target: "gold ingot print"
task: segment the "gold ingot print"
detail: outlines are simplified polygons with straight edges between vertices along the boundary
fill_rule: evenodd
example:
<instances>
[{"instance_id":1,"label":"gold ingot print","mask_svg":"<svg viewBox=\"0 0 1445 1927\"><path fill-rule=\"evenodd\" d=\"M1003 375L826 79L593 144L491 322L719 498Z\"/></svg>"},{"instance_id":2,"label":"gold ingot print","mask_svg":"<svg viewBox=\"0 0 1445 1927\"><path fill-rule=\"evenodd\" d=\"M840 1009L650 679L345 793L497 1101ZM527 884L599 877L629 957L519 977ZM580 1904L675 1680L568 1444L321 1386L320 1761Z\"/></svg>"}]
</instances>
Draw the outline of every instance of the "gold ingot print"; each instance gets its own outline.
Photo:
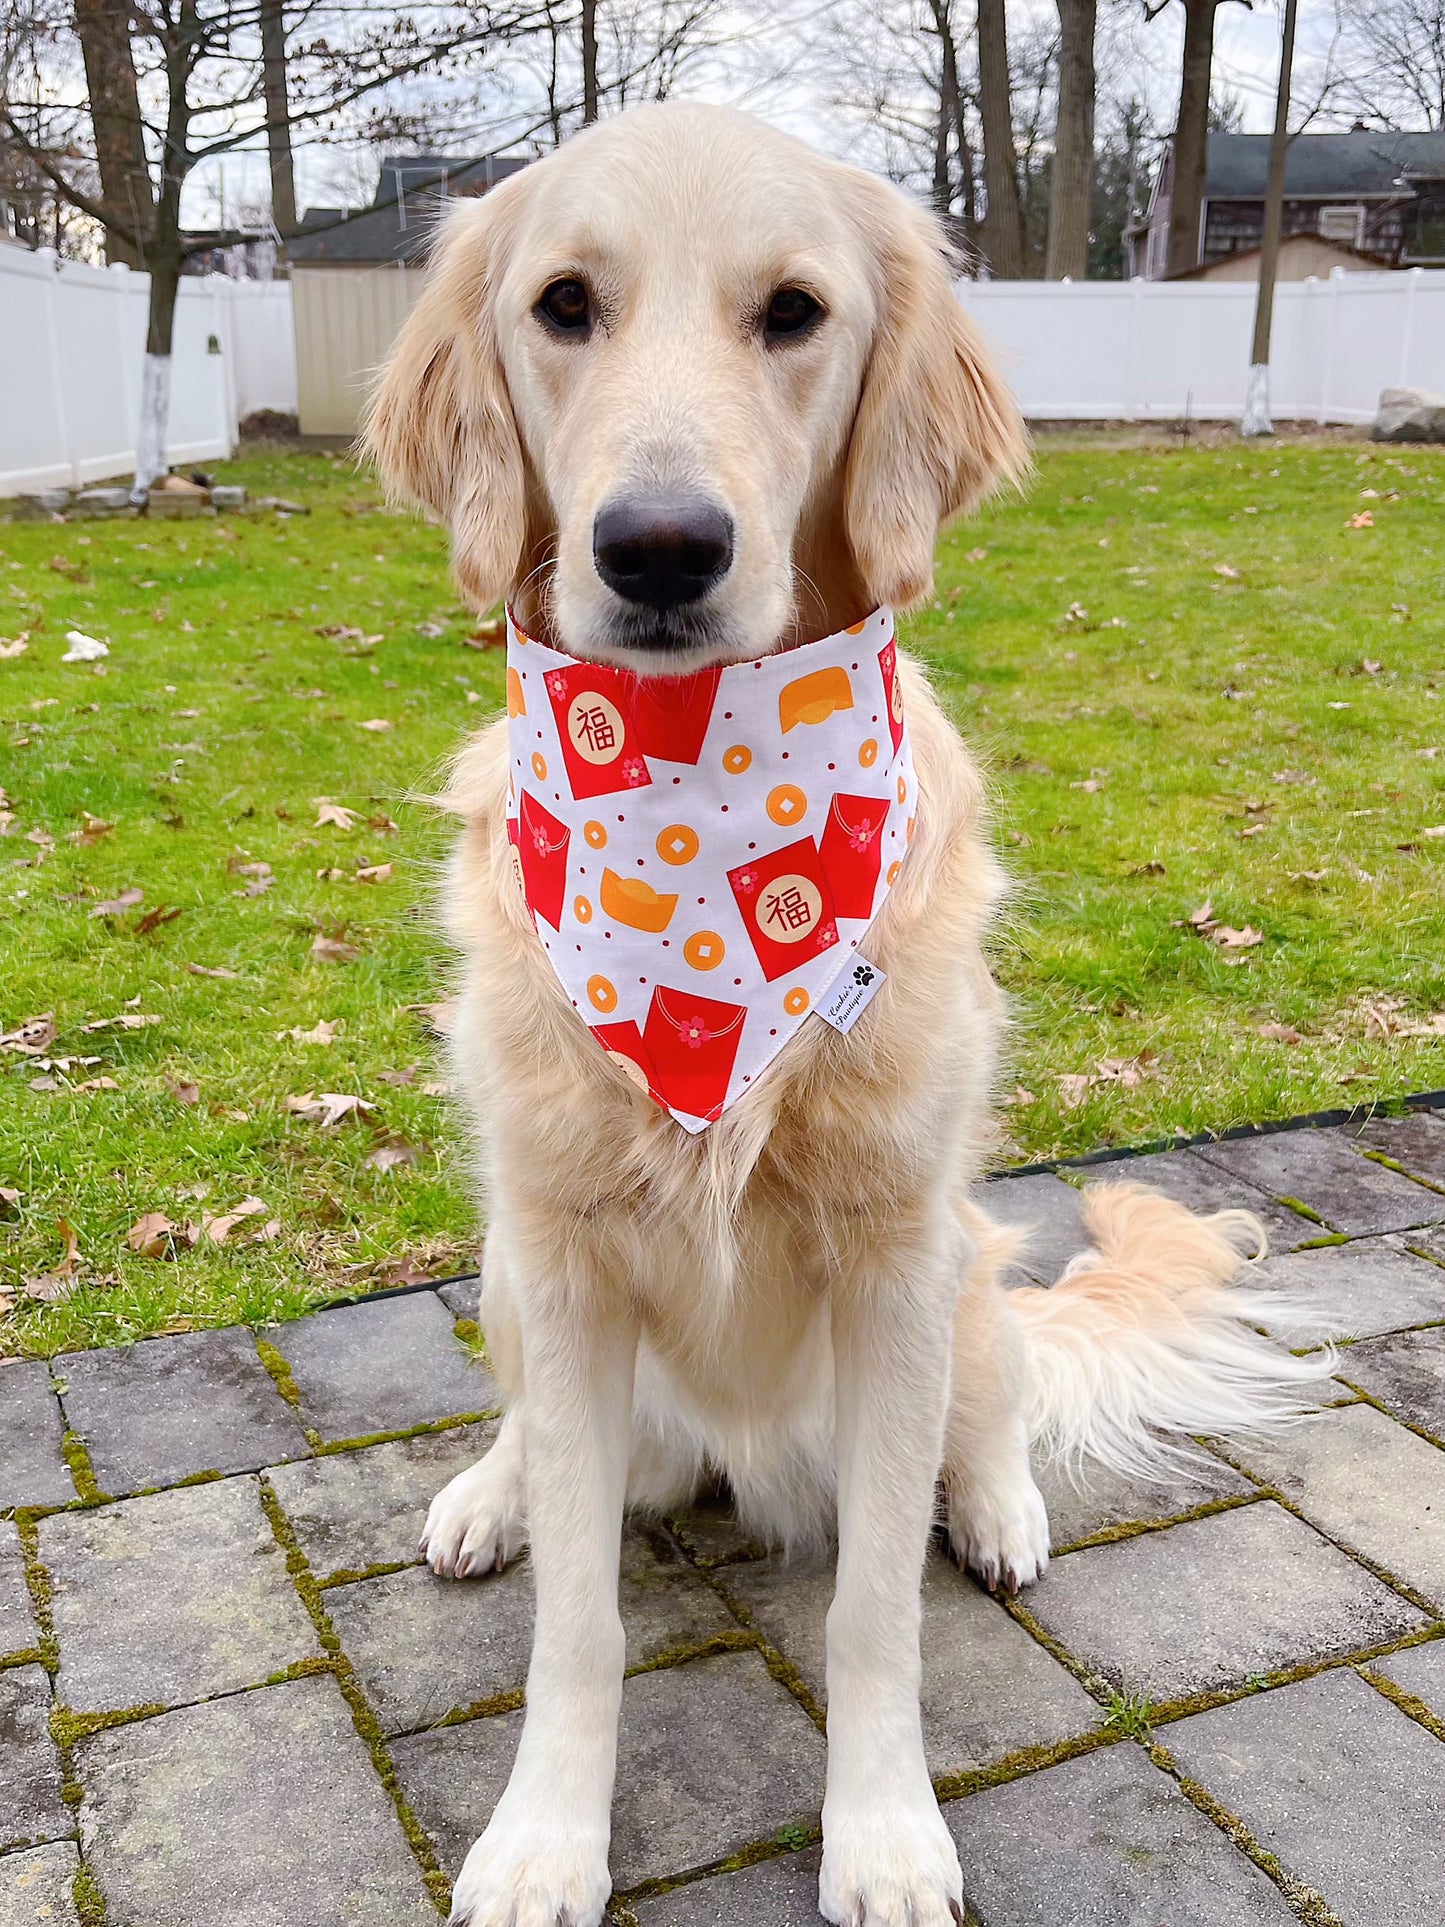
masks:
<instances>
[{"instance_id":1,"label":"gold ingot print","mask_svg":"<svg viewBox=\"0 0 1445 1927\"><path fill-rule=\"evenodd\" d=\"M790 784L781 784L774 787L769 793L766 804L767 813L772 821L781 827L789 827L801 821L808 807L806 794L797 786Z\"/></svg>"},{"instance_id":2,"label":"gold ingot print","mask_svg":"<svg viewBox=\"0 0 1445 1927\"><path fill-rule=\"evenodd\" d=\"M674 824L666 827L657 836L655 846L660 859L677 867L689 863L698 855L700 843L696 832L688 825Z\"/></svg>"},{"instance_id":3,"label":"gold ingot print","mask_svg":"<svg viewBox=\"0 0 1445 1927\"><path fill-rule=\"evenodd\" d=\"M712 931L699 931L689 937L683 947L684 957L688 964L700 971L712 970L720 964L725 954L725 943L720 934Z\"/></svg>"},{"instance_id":4,"label":"gold ingot print","mask_svg":"<svg viewBox=\"0 0 1445 1927\"><path fill-rule=\"evenodd\" d=\"M835 713L855 707L849 673L840 665L835 664L815 671L787 684L779 694L779 716L782 732L786 734L799 724L812 725L822 723Z\"/></svg>"},{"instance_id":5,"label":"gold ingot print","mask_svg":"<svg viewBox=\"0 0 1445 1927\"><path fill-rule=\"evenodd\" d=\"M599 894L599 903L604 915L615 923L653 934L660 933L668 927L679 900L677 894L660 894L640 878L623 878L607 867L603 873Z\"/></svg>"},{"instance_id":6,"label":"gold ingot print","mask_svg":"<svg viewBox=\"0 0 1445 1927\"><path fill-rule=\"evenodd\" d=\"M507 714L509 718L523 716L527 713L524 693L520 675L515 667L509 666L506 672L506 696Z\"/></svg>"}]
</instances>

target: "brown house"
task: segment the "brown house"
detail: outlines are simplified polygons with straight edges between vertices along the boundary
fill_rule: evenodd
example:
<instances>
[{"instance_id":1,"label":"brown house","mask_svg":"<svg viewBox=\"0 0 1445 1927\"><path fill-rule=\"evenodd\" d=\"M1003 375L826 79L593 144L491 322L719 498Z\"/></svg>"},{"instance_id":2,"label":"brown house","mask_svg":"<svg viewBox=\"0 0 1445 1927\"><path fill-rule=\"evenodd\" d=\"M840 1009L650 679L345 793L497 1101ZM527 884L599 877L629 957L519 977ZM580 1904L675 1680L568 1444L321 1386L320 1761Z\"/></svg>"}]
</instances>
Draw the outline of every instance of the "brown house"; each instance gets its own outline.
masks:
<instances>
[{"instance_id":1,"label":"brown house","mask_svg":"<svg viewBox=\"0 0 1445 1927\"><path fill-rule=\"evenodd\" d=\"M1287 155L1283 220L1283 236L1310 236L1370 259L1379 267L1445 266L1445 133L1403 133L1357 129L1346 134L1300 134L1291 141ZM1270 136L1216 132L1209 137L1197 266L1207 268L1257 249L1261 243ZM1172 190L1173 146L1166 150L1144 217L1126 233L1126 272L1151 279L1164 277Z\"/></svg>"}]
</instances>

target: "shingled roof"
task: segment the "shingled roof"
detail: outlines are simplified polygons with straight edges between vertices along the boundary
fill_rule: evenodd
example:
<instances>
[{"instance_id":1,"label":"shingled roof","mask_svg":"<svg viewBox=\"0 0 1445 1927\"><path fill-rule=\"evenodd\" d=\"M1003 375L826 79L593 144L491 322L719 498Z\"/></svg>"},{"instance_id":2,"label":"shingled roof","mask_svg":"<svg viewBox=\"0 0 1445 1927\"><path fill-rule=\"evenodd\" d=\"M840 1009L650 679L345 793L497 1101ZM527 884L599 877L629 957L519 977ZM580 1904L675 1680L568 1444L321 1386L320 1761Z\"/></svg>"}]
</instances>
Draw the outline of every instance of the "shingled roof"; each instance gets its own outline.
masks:
<instances>
[{"instance_id":1,"label":"shingled roof","mask_svg":"<svg viewBox=\"0 0 1445 1927\"><path fill-rule=\"evenodd\" d=\"M287 256L292 262L361 265L419 261L424 256L441 206L451 196L475 196L529 164L522 158L487 156L476 158L399 154L383 156L373 205L364 209L310 208L304 213L300 231L287 242Z\"/></svg>"},{"instance_id":2,"label":"shingled roof","mask_svg":"<svg viewBox=\"0 0 1445 1927\"><path fill-rule=\"evenodd\" d=\"M1292 139L1287 153L1285 191L1288 197L1348 200L1401 193L1401 183L1445 179L1445 131L1429 133L1358 131L1341 134L1301 134ZM1271 137L1266 134L1215 133L1208 136L1206 197L1210 199L1263 199Z\"/></svg>"}]
</instances>

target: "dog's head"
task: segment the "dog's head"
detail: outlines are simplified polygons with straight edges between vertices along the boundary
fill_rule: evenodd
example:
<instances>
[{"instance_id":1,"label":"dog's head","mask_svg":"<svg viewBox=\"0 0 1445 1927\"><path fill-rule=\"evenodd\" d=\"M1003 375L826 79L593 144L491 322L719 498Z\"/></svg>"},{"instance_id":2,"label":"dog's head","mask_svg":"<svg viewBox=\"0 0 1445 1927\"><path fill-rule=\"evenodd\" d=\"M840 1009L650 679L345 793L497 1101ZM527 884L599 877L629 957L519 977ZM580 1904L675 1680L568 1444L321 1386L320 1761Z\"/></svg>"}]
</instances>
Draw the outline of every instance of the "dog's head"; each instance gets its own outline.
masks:
<instances>
[{"instance_id":1,"label":"dog's head","mask_svg":"<svg viewBox=\"0 0 1445 1927\"><path fill-rule=\"evenodd\" d=\"M421 298L397 339L374 400L367 443L387 484L449 524L461 586L479 608L513 595L523 620L569 652L668 673L751 656L832 630L883 603L905 606L929 591L937 529L1025 460L1020 419L953 290L938 224L891 186L728 109L668 104L606 121L446 218Z\"/></svg>"}]
</instances>

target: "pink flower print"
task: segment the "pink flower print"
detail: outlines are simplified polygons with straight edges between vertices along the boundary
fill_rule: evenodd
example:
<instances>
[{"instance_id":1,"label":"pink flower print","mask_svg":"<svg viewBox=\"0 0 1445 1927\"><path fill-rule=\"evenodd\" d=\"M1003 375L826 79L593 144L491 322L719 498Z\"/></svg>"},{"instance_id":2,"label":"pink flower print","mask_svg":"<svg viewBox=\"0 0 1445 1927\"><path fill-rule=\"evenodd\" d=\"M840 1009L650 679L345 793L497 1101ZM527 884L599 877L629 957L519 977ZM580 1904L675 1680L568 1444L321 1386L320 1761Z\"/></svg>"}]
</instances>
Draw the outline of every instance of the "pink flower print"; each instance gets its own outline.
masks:
<instances>
[{"instance_id":1,"label":"pink flower print","mask_svg":"<svg viewBox=\"0 0 1445 1927\"><path fill-rule=\"evenodd\" d=\"M875 826L872 819L865 818L861 824L849 834L849 845L854 852L864 852L875 835Z\"/></svg>"},{"instance_id":2,"label":"pink flower print","mask_svg":"<svg viewBox=\"0 0 1445 1927\"><path fill-rule=\"evenodd\" d=\"M680 1032L683 1042L690 1048L696 1050L709 1041L713 1034L709 1029L701 1015L695 1014L690 1018L684 1021L680 1027Z\"/></svg>"},{"instance_id":3,"label":"pink flower print","mask_svg":"<svg viewBox=\"0 0 1445 1927\"><path fill-rule=\"evenodd\" d=\"M545 834L540 825L532 830L532 839L538 855L545 857L549 852L549 845Z\"/></svg>"},{"instance_id":4,"label":"pink flower print","mask_svg":"<svg viewBox=\"0 0 1445 1927\"><path fill-rule=\"evenodd\" d=\"M749 867L739 871L736 877L736 883L739 890L750 895L757 889L757 876L755 871Z\"/></svg>"},{"instance_id":5,"label":"pink flower print","mask_svg":"<svg viewBox=\"0 0 1445 1927\"><path fill-rule=\"evenodd\" d=\"M550 693L559 699L565 696L567 688L567 678L565 672L559 671L549 672L545 679Z\"/></svg>"},{"instance_id":6,"label":"pink flower print","mask_svg":"<svg viewBox=\"0 0 1445 1927\"><path fill-rule=\"evenodd\" d=\"M625 780L629 786L633 787L646 783L648 774L645 763L637 756L624 759L622 767Z\"/></svg>"},{"instance_id":7,"label":"pink flower print","mask_svg":"<svg viewBox=\"0 0 1445 1927\"><path fill-rule=\"evenodd\" d=\"M815 938L815 943L820 948L826 947L837 941L836 925L831 919L819 924Z\"/></svg>"}]
</instances>

